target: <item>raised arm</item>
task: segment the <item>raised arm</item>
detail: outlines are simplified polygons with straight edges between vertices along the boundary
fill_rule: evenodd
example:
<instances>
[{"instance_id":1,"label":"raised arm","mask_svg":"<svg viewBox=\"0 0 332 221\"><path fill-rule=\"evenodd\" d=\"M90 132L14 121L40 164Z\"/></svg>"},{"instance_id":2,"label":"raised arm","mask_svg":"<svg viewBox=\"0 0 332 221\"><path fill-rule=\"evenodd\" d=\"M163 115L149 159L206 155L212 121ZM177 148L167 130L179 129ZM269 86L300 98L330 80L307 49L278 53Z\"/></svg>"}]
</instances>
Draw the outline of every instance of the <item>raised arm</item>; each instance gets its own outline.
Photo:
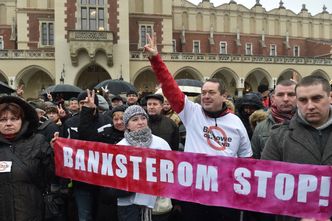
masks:
<instances>
[{"instance_id":1,"label":"raised arm","mask_svg":"<svg viewBox=\"0 0 332 221\"><path fill-rule=\"evenodd\" d=\"M184 106L185 95L179 88L176 82L158 53L156 45L156 38L155 33L152 37L147 33L147 39L149 43L144 46L144 52L148 55L152 68L155 73L158 80L161 85L163 93L171 105L173 110L178 113L179 113L183 110Z\"/></svg>"},{"instance_id":2,"label":"raised arm","mask_svg":"<svg viewBox=\"0 0 332 221\"><path fill-rule=\"evenodd\" d=\"M95 105L95 91L93 90L90 92L91 91L87 89L87 97L83 100L80 102L83 103L81 111L79 117L78 133L80 138L83 140L93 140L93 138L97 137L98 132L97 131L97 125L96 123L98 116L96 103Z\"/></svg>"}]
</instances>

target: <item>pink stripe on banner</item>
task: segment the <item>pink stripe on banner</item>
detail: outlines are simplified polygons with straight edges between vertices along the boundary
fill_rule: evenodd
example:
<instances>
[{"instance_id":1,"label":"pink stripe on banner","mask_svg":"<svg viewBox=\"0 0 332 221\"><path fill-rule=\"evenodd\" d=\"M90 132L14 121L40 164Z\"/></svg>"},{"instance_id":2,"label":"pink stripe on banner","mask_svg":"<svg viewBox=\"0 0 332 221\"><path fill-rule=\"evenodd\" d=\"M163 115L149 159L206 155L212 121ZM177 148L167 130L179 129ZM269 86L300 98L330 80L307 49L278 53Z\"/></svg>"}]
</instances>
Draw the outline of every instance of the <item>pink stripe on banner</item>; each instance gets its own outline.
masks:
<instances>
[{"instance_id":1,"label":"pink stripe on banner","mask_svg":"<svg viewBox=\"0 0 332 221\"><path fill-rule=\"evenodd\" d=\"M299 217L307 217L321 219L328 218L332 215L331 198L331 167L288 163L272 161L211 156L199 154L157 150L127 146L110 145L101 143L59 138L55 143L55 153L56 175L97 185L112 187L142 193L168 197L185 201L195 202L207 205L230 207L239 209Z\"/></svg>"}]
</instances>

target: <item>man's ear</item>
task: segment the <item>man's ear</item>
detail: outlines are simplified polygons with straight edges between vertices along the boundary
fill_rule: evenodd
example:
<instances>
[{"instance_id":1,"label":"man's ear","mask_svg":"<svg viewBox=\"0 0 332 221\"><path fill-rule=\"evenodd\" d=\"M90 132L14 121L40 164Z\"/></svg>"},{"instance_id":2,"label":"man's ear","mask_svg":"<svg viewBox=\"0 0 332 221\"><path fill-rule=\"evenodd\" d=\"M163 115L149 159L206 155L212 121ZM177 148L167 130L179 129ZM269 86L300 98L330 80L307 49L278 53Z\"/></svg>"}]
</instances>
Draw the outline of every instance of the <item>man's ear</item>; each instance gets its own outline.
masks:
<instances>
[{"instance_id":1,"label":"man's ear","mask_svg":"<svg viewBox=\"0 0 332 221\"><path fill-rule=\"evenodd\" d=\"M228 95L228 93L227 92L226 92L221 95L222 97L224 103L227 99Z\"/></svg>"}]
</instances>

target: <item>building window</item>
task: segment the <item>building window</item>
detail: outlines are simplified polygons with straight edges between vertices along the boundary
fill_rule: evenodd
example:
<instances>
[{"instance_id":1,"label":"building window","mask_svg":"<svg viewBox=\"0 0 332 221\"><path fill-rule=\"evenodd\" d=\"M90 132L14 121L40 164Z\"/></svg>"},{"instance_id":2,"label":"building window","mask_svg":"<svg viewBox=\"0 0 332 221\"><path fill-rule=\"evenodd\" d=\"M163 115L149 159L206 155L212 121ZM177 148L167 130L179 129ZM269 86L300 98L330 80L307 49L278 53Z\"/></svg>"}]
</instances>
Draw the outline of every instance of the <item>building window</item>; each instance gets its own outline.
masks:
<instances>
[{"instance_id":1,"label":"building window","mask_svg":"<svg viewBox=\"0 0 332 221\"><path fill-rule=\"evenodd\" d=\"M252 43L246 43L245 46L245 55L252 55Z\"/></svg>"},{"instance_id":2,"label":"building window","mask_svg":"<svg viewBox=\"0 0 332 221\"><path fill-rule=\"evenodd\" d=\"M143 48L148 42L146 36L146 34L149 34L151 37L153 33L153 24L140 24L139 27L139 47L137 48Z\"/></svg>"},{"instance_id":3,"label":"building window","mask_svg":"<svg viewBox=\"0 0 332 221\"><path fill-rule=\"evenodd\" d=\"M270 56L277 56L277 45L273 44L271 44L270 47Z\"/></svg>"},{"instance_id":4,"label":"building window","mask_svg":"<svg viewBox=\"0 0 332 221\"><path fill-rule=\"evenodd\" d=\"M193 43L193 53L200 53L200 41L196 40L194 40Z\"/></svg>"},{"instance_id":5,"label":"building window","mask_svg":"<svg viewBox=\"0 0 332 221\"><path fill-rule=\"evenodd\" d=\"M227 42L222 41L221 43L220 41L220 54L227 54Z\"/></svg>"},{"instance_id":6,"label":"building window","mask_svg":"<svg viewBox=\"0 0 332 221\"><path fill-rule=\"evenodd\" d=\"M3 50L4 48L4 41L3 36L0 36L0 50Z\"/></svg>"},{"instance_id":7,"label":"building window","mask_svg":"<svg viewBox=\"0 0 332 221\"><path fill-rule=\"evenodd\" d=\"M99 31L105 30L105 4L104 0L80 0L80 11L81 17L80 15L81 26L81 30L101 30Z\"/></svg>"},{"instance_id":8,"label":"building window","mask_svg":"<svg viewBox=\"0 0 332 221\"><path fill-rule=\"evenodd\" d=\"M176 52L176 40L174 38L172 41L173 52Z\"/></svg>"},{"instance_id":9,"label":"building window","mask_svg":"<svg viewBox=\"0 0 332 221\"><path fill-rule=\"evenodd\" d=\"M294 46L293 49L293 56L298 57L300 56L300 47L298 46Z\"/></svg>"},{"instance_id":10,"label":"building window","mask_svg":"<svg viewBox=\"0 0 332 221\"><path fill-rule=\"evenodd\" d=\"M40 34L41 32L40 39L40 46L53 46L54 44L54 23L52 22L41 22L40 25Z\"/></svg>"}]
</instances>

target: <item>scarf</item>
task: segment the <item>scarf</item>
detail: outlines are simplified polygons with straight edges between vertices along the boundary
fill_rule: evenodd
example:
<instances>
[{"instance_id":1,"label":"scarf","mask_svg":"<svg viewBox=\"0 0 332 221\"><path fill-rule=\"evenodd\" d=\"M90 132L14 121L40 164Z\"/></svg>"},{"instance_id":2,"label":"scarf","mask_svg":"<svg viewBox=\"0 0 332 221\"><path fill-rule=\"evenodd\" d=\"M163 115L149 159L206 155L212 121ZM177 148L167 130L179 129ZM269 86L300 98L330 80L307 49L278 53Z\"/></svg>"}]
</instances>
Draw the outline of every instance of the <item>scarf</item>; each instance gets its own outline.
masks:
<instances>
[{"instance_id":1,"label":"scarf","mask_svg":"<svg viewBox=\"0 0 332 221\"><path fill-rule=\"evenodd\" d=\"M276 123L283 123L291 120L291 119L295 112L294 110L290 112L284 113L279 111L276 105L273 104L270 109L272 116Z\"/></svg>"},{"instance_id":2,"label":"scarf","mask_svg":"<svg viewBox=\"0 0 332 221\"><path fill-rule=\"evenodd\" d=\"M138 131L130 131L126 130L124 133L124 136L126 140L130 145L135 146L144 147L148 147L151 145L152 141L152 133L150 128L148 127L145 128ZM152 221L152 209L151 209L147 207L142 207L141 212L141 221Z\"/></svg>"},{"instance_id":3,"label":"scarf","mask_svg":"<svg viewBox=\"0 0 332 221\"><path fill-rule=\"evenodd\" d=\"M126 140L130 145L135 146L144 147L148 147L151 145L152 141L152 134L151 129L147 127L138 131L130 131L126 130L124 133L124 136Z\"/></svg>"}]
</instances>

